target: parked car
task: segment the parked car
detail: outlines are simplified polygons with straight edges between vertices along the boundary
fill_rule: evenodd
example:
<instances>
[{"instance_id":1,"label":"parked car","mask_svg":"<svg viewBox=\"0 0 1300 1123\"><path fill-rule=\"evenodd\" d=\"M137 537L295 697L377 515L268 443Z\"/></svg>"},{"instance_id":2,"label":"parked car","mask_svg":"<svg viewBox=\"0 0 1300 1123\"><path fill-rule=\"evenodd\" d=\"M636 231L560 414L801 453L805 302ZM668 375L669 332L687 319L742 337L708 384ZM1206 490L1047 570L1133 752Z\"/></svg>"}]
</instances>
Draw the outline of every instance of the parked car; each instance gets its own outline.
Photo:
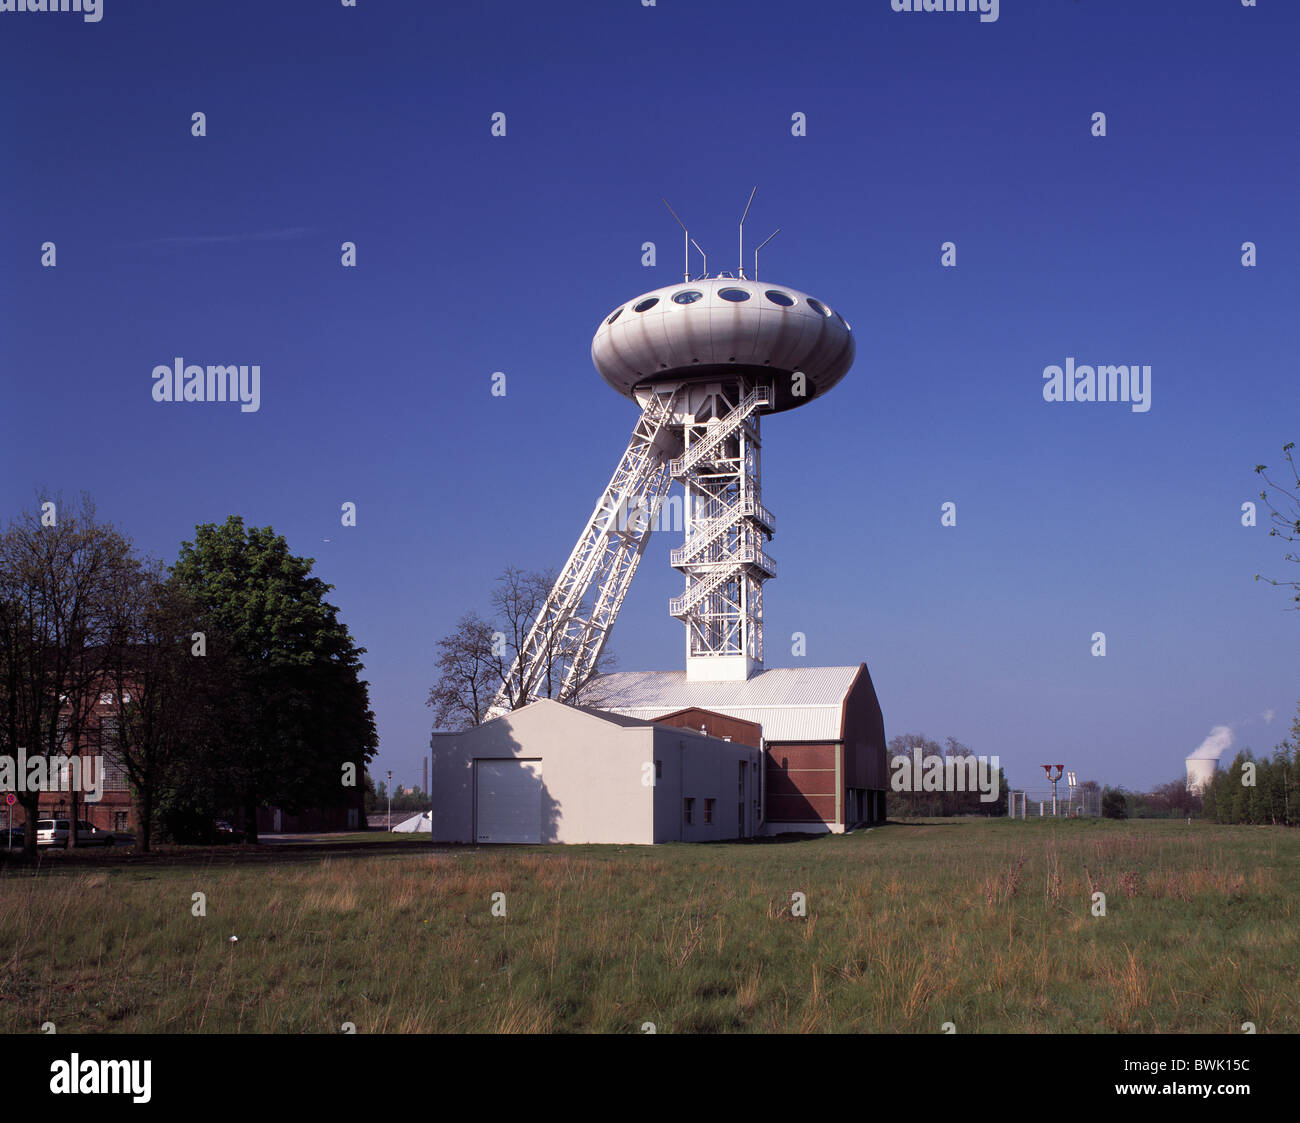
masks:
<instances>
[{"instance_id":1,"label":"parked car","mask_svg":"<svg viewBox=\"0 0 1300 1123\"><path fill-rule=\"evenodd\" d=\"M40 819L37 824L37 846L67 846L70 830L70 819ZM112 846L116 842L113 833L96 827L84 820L77 820L77 846Z\"/></svg>"},{"instance_id":2,"label":"parked car","mask_svg":"<svg viewBox=\"0 0 1300 1123\"><path fill-rule=\"evenodd\" d=\"M245 832L235 829L228 820L217 820L215 824L216 840L220 842L241 843L245 841Z\"/></svg>"},{"instance_id":3,"label":"parked car","mask_svg":"<svg viewBox=\"0 0 1300 1123\"><path fill-rule=\"evenodd\" d=\"M0 827L0 849L20 849L24 846L25 838L25 824L16 824L11 831L5 827Z\"/></svg>"}]
</instances>

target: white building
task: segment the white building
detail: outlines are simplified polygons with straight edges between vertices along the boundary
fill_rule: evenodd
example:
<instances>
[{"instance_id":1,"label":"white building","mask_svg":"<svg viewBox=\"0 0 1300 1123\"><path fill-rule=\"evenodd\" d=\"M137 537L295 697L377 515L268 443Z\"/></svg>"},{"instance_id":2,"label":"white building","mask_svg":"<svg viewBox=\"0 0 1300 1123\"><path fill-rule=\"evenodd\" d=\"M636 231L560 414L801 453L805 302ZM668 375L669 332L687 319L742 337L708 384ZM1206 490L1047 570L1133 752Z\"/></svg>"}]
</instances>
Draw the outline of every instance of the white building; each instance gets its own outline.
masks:
<instances>
[{"instance_id":1,"label":"white building","mask_svg":"<svg viewBox=\"0 0 1300 1123\"><path fill-rule=\"evenodd\" d=\"M433 735L431 747L432 834L435 841L495 843L598 843L647 844L674 841L712 841L756 835L760 824L761 754L758 749L682 728L558 703L543 699L463 732Z\"/></svg>"}]
</instances>

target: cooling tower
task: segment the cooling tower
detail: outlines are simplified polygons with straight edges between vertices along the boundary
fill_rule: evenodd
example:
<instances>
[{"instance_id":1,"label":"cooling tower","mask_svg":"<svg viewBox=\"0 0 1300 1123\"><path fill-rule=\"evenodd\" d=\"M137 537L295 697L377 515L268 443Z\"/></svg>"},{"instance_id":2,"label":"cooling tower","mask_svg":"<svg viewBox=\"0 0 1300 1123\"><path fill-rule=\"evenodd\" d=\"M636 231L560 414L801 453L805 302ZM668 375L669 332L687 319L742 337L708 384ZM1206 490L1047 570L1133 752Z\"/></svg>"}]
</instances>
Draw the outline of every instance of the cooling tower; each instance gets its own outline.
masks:
<instances>
[{"instance_id":1,"label":"cooling tower","mask_svg":"<svg viewBox=\"0 0 1300 1123\"><path fill-rule=\"evenodd\" d=\"M1188 757L1185 762L1186 766L1187 782L1188 789L1199 794L1203 791L1215 775L1218 765L1217 759L1212 757Z\"/></svg>"}]
</instances>

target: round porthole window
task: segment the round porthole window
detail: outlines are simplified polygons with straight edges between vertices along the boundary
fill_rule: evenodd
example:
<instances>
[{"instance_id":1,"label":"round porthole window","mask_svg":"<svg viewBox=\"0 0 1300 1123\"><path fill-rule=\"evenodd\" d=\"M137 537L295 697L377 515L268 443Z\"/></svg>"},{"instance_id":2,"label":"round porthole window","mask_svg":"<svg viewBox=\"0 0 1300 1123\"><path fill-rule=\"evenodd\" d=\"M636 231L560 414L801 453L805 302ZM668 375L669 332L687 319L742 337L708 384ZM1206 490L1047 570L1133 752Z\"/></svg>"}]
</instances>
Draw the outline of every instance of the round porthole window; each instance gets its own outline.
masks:
<instances>
[{"instance_id":1,"label":"round porthole window","mask_svg":"<svg viewBox=\"0 0 1300 1123\"><path fill-rule=\"evenodd\" d=\"M741 302L749 300L751 295L747 290L731 288L719 290L718 295L722 299L734 302Z\"/></svg>"},{"instance_id":2,"label":"round porthole window","mask_svg":"<svg viewBox=\"0 0 1300 1123\"><path fill-rule=\"evenodd\" d=\"M640 313L654 307L659 301L659 297L652 297L637 303L634 307L634 311Z\"/></svg>"},{"instance_id":3,"label":"round porthole window","mask_svg":"<svg viewBox=\"0 0 1300 1123\"><path fill-rule=\"evenodd\" d=\"M808 298L807 303L816 312L824 317L829 317L832 313L822 304L813 298Z\"/></svg>"},{"instance_id":4,"label":"round porthole window","mask_svg":"<svg viewBox=\"0 0 1300 1123\"><path fill-rule=\"evenodd\" d=\"M765 294L766 298L773 303L785 307L791 307L795 302L791 297L782 292L774 290L768 290Z\"/></svg>"},{"instance_id":5,"label":"round porthole window","mask_svg":"<svg viewBox=\"0 0 1300 1123\"><path fill-rule=\"evenodd\" d=\"M608 325L613 323L621 314L624 309L620 308L607 318L606 323Z\"/></svg>"},{"instance_id":6,"label":"round porthole window","mask_svg":"<svg viewBox=\"0 0 1300 1123\"><path fill-rule=\"evenodd\" d=\"M673 295L672 299L674 303L681 305L689 305L703 298L703 293L697 290L683 290Z\"/></svg>"}]
</instances>

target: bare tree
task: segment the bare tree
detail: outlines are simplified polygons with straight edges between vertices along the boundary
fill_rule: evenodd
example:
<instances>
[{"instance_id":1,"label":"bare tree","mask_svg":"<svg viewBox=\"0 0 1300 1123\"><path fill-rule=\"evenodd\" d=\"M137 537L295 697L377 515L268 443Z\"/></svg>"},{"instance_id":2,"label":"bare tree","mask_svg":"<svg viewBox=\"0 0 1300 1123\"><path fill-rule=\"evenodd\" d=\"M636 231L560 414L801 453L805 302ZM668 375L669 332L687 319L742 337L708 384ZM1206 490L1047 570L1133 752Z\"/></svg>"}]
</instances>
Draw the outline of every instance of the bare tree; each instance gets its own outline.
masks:
<instances>
[{"instance_id":1,"label":"bare tree","mask_svg":"<svg viewBox=\"0 0 1300 1123\"><path fill-rule=\"evenodd\" d=\"M614 667L616 657L607 648L602 651L595 665L578 681L572 684L567 695L561 696L566 674L578 652L577 640L559 627L540 637L540 649L531 688L526 694L522 681L524 669L521 658L532 625L544 608L556 581L555 572L528 572L509 566L498 579L491 600L501 626L494 636L494 654L497 660L498 684L505 687L510 709L518 709L536 697L549 698L569 704L581 704L594 680Z\"/></svg>"},{"instance_id":2,"label":"bare tree","mask_svg":"<svg viewBox=\"0 0 1300 1123\"><path fill-rule=\"evenodd\" d=\"M1255 472L1263 478L1267 488L1259 494L1270 511L1270 536L1280 538L1294 547L1300 546L1300 473L1293 458L1294 442L1288 442L1282 446L1282 453L1293 482L1288 484L1279 484L1269 477L1267 465L1256 465ZM1294 592L1295 610L1300 610L1300 579L1279 580L1256 575L1256 580L1263 580L1274 586L1290 587ZM1300 564L1300 555L1292 548L1284 554L1284 561Z\"/></svg>"},{"instance_id":3,"label":"bare tree","mask_svg":"<svg viewBox=\"0 0 1300 1123\"><path fill-rule=\"evenodd\" d=\"M434 728L461 728L482 724L500 683L497 657L493 655L493 627L471 611L461 619L455 632L438 642L440 653L436 662L440 677L430 692L427 704L434 708Z\"/></svg>"},{"instance_id":4,"label":"bare tree","mask_svg":"<svg viewBox=\"0 0 1300 1123\"><path fill-rule=\"evenodd\" d=\"M436 662L440 677L431 690L427 704L435 709L435 728L459 728L479 725L485 720L498 693L504 689L508 708L512 710L527 704L530 698L523 681L521 656L533 624L543 608L554 584L555 574L526 571L509 565L499 577L490 598L495 620L487 621L472 612L461 619L455 632L438 642L440 653ZM595 667L563 697L559 697L565 672L576 654L558 630L542 637L542 647L530 694L577 705L586 696L593 681L614 666L614 654L604 650Z\"/></svg>"},{"instance_id":5,"label":"bare tree","mask_svg":"<svg viewBox=\"0 0 1300 1123\"><path fill-rule=\"evenodd\" d=\"M0 692L0 748L13 757L21 748L30 758L41 757L46 779L58 773L63 762L78 752L103 681L102 655L109 638L110 575L130 558L130 542L111 525L97 523L93 502L84 494L78 502L64 503L61 495L18 517L0 535L0 680L4 685ZM15 794L28 819L24 848L30 858L35 854L40 792L23 783ZM70 791L69 847L75 847L79 800L75 789Z\"/></svg>"},{"instance_id":6,"label":"bare tree","mask_svg":"<svg viewBox=\"0 0 1300 1123\"><path fill-rule=\"evenodd\" d=\"M528 572L508 565L499 578L491 596L492 607L501 626L493 635L491 648L496 688L504 687L512 710L526 703L519 659L533 622L545 604L554 580L553 573ZM553 661L548 652L545 662L542 686L547 697L551 697L553 686L549 672Z\"/></svg>"},{"instance_id":7,"label":"bare tree","mask_svg":"<svg viewBox=\"0 0 1300 1123\"><path fill-rule=\"evenodd\" d=\"M219 636L204 636L202 656L197 658L192 644L194 623L200 615L192 594L167 577L163 565L155 560L142 563L132 560L115 572L110 641L105 649L104 676L119 706L109 725L101 718L101 744L106 759L111 757L128 775L135 796L141 851L150 851L162 794L176 787L183 776L193 781L213 766L209 754L232 723L238 721L238 680L228 649Z\"/></svg>"}]
</instances>

